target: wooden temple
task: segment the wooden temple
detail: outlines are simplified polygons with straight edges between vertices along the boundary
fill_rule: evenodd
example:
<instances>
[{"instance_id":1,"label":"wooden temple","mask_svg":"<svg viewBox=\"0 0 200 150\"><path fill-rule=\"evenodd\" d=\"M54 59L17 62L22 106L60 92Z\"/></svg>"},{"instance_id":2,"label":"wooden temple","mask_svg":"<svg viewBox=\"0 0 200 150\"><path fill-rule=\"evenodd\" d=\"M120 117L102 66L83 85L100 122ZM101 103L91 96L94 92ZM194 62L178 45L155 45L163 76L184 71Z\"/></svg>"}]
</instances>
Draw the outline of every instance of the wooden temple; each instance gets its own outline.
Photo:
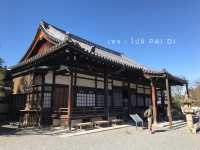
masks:
<instances>
[{"instance_id":1,"label":"wooden temple","mask_svg":"<svg viewBox=\"0 0 200 150\"><path fill-rule=\"evenodd\" d=\"M153 106L154 122L160 119L165 110L169 121L172 122L171 104L171 96L170 87L176 85L187 86L187 80L172 75L164 70L159 71L153 70L128 58L119 52L109 49L67 32L45 22L41 22L34 39L32 43L25 54L17 65L11 67L13 86L12 113L14 118L20 120L21 126L60 125L66 125L71 128L75 123L84 122L101 118L106 119L113 117L128 119L128 114L137 113L142 116L145 109L151 105Z\"/></svg>"}]
</instances>

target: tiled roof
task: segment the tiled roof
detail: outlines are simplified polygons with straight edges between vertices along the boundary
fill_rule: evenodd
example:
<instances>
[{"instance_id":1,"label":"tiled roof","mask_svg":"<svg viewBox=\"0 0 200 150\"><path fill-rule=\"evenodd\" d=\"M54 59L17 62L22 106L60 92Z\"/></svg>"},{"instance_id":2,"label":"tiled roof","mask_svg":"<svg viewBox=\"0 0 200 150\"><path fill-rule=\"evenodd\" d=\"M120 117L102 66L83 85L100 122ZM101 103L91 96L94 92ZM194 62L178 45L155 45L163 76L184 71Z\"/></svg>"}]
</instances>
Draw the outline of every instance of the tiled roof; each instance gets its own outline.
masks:
<instances>
[{"instance_id":1,"label":"tiled roof","mask_svg":"<svg viewBox=\"0 0 200 150\"><path fill-rule=\"evenodd\" d=\"M89 51L90 52L92 48L95 48L95 52L94 50L95 55L97 55L106 59L108 59L114 62L118 63L132 67L143 70L144 72L161 73L160 71L157 71L149 68L141 64L140 64L133 60L118 52L104 47L89 41L71 33L66 32L56 27L45 22L41 22L40 26L45 32L47 34L56 41L60 42L64 42L66 39L70 38L74 43L78 43L80 47L84 49L85 51Z\"/></svg>"},{"instance_id":2,"label":"tiled roof","mask_svg":"<svg viewBox=\"0 0 200 150\"><path fill-rule=\"evenodd\" d=\"M55 41L57 44L54 46L50 48L43 54L37 55L27 60L23 61L16 65L10 68L14 69L30 63L35 61L45 56L53 53L63 47L73 43L75 45L79 45L84 52L91 54L102 59L106 60L132 68L141 70L145 73L160 74L165 74L170 76L171 78L183 81L187 81L186 80L172 75L165 70L158 71L156 70L151 69L131 59L116 51L106 48L102 46L89 41L71 33L66 32L56 27L45 22L41 22L40 24L40 28L46 33L48 37ZM90 52L94 49L93 53Z\"/></svg>"}]
</instances>

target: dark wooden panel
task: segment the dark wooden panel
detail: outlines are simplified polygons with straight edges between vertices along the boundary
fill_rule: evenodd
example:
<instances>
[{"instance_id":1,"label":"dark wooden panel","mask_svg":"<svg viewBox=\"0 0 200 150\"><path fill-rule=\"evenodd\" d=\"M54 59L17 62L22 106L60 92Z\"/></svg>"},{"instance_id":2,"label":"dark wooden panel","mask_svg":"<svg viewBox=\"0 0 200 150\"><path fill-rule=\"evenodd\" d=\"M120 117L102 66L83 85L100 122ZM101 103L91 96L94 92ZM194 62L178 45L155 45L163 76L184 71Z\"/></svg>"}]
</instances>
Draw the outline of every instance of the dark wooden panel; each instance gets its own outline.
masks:
<instances>
[{"instance_id":1,"label":"dark wooden panel","mask_svg":"<svg viewBox=\"0 0 200 150\"><path fill-rule=\"evenodd\" d=\"M67 108L68 104L67 105L68 91L68 86L55 86L54 90L53 99L53 110L59 110L59 108Z\"/></svg>"}]
</instances>

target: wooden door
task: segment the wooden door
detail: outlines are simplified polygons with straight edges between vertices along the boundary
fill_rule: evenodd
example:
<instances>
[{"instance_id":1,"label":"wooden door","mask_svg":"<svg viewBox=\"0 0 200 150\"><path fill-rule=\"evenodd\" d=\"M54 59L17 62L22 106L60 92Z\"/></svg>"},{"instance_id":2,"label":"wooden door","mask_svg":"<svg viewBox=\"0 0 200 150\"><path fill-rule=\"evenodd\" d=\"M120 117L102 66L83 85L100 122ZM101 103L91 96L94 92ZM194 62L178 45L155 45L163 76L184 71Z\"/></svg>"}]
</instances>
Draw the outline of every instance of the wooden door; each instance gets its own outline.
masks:
<instances>
[{"instance_id":1,"label":"wooden door","mask_svg":"<svg viewBox=\"0 0 200 150\"><path fill-rule=\"evenodd\" d=\"M56 86L54 90L53 99L53 109L55 110L59 110L59 108L67 108L68 106L67 107L68 103L67 104L68 96L68 86Z\"/></svg>"}]
</instances>

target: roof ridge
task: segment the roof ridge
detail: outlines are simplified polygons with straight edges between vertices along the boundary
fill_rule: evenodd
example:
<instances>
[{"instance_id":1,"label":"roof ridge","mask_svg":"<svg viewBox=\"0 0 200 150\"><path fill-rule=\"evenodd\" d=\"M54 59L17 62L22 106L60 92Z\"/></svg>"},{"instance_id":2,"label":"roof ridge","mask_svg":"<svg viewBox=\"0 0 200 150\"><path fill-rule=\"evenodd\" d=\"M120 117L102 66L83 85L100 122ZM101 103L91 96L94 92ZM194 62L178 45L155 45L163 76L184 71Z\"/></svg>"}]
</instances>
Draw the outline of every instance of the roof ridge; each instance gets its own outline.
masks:
<instances>
[{"instance_id":1,"label":"roof ridge","mask_svg":"<svg viewBox=\"0 0 200 150\"><path fill-rule=\"evenodd\" d=\"M91 46L94 46L107 52L120 56L122 56L122 53L111 49L109 48L107 48L98 44L97 44L86 39L72 33L68 32L68 33L65 34L69 34L67 35L72 36L72 38L74 38L82 42Z\"/></svg>"},{"instance_id":2,"label":"roof ridge","mask_svg":"<svg viewBox=\"0 0 200 150\"><path fill-rule=\"evenodd\" d=\"M68 35L77 40L86 44L91 45L89 46L94 46L107 52L120 56L122 56L122 53L105 47L90 41L86 39L72 33L68 32L66 32L66 31L59 28L53 25L46 22L47 21L42 20L40 23L40 25L43 29L49 29L49 26L52 27L57 30L66 35ZM45 31L49 32L47 30ZM51 37L51 34L50 35Z\"/></svg>"}]
</instances>

